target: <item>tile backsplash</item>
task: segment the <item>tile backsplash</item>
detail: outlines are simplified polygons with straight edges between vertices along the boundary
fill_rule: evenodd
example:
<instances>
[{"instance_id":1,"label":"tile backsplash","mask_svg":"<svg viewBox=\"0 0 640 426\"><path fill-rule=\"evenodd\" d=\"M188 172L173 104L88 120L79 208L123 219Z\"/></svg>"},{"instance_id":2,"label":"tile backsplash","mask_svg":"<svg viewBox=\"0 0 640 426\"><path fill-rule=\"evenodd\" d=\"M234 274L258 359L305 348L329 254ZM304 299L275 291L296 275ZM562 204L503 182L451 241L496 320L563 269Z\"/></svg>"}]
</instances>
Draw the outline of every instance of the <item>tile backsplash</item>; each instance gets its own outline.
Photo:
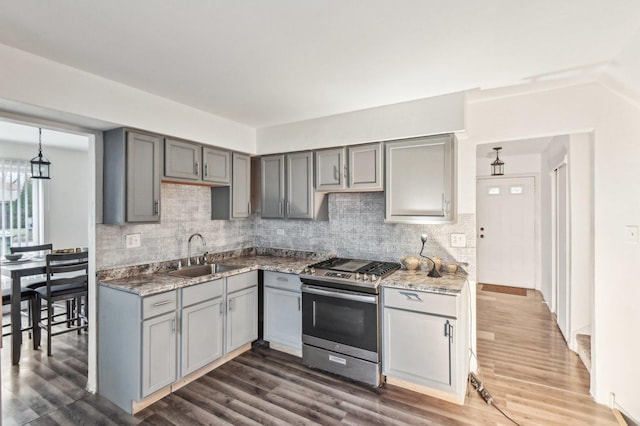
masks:
<instances>
[{"instance_id":1,"label":"tile backsplash","mask_svg":"<svg viewBox=\"0 0 640 426\"><path fill-rule=\"evenodd\" d=\"M456 223L427 225L384 223L385 193L329 193L329 221L263 219L256 215L249 219L226 221L210 220L211 192L207 187L162 183L162 207L160 224L112 225L97 225L97 269L101 270L168 260L186 257L188 236L196 232L202 233L208 243L203 248L198 238L192 242L192 255L201 255L205 250L211 253L253 247L263 247L335 253L339 256L388 261L397 261L409 255L418 255L421 247L420 234L425 232L429 237L424 253L429 256L438 256L446 262L453 261L463 263L472 280L475 276L475 216L471 214L460 214ZM466 235L466 248L450 248L450 233L462 233ZM125 235L141 233L141 247L126 249L125 244Z\"/></svg>"}]
</instances>

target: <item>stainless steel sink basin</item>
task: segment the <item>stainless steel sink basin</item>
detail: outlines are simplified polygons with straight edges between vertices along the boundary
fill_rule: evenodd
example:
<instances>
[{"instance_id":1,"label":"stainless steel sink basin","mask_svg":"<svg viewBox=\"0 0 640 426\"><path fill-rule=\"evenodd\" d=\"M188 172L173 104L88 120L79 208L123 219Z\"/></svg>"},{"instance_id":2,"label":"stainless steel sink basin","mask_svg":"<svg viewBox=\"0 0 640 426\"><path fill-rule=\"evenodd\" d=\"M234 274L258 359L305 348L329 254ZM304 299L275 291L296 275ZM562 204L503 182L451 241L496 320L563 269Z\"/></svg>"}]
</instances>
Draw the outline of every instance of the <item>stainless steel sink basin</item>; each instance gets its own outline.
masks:
<instances>
[{"instance_id":1,"label":"stainless steel sink basin","mask_svg":"<svg viewBox=\"0 0 640 426\"><path fill-rule=\"evenodd\" d=\"M181 269L169 272L170 275L174 275L188 277L196 277L215 274L229 271L241 268L243 266L226 264L212 263L213 264L197 265L185 267Z\"/></svg>"}]
</instances>

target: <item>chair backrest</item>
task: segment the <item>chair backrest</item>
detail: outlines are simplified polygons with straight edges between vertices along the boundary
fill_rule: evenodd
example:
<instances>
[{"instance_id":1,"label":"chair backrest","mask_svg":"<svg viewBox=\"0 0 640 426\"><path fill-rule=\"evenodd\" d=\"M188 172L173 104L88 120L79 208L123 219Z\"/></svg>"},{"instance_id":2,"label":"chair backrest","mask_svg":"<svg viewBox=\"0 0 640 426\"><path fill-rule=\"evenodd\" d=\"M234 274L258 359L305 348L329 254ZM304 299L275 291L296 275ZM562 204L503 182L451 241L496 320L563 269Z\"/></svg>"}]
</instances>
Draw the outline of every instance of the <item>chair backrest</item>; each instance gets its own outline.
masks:
<instances>
[{"instance_id":1,"label":"chair backrest","mask_svg":"<svg viewBox=\"0 0 640 426\"><path fill-rule=\"evenodd\" d=\"M49 254L46 257L47 294L51 294L52 287L63 285L73 285L88 284L88 251L73 253ZM65 274L61 277L56 277L55 274Z\"/></svg>"},{"instance_id":2,"label":"chair backrest","mask_svg":"<svg viewBox=\"0 0 640 426\"><path fill-rule=\"evenodd\" d=\"M52 244L52 243L32 246L14 246L10 247L11 254L20 253L36 252L45 251L52 252Z\"/></svg>"}]
</instances>

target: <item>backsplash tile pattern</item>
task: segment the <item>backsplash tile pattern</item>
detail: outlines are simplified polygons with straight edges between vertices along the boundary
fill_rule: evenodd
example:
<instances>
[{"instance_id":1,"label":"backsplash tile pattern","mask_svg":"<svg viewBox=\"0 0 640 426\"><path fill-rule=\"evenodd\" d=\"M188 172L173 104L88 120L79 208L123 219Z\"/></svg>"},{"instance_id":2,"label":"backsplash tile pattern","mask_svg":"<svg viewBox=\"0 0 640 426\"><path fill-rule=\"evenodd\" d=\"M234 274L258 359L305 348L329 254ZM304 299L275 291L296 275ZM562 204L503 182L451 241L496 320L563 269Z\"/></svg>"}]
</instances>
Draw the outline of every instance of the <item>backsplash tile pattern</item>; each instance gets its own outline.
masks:
<instances>
[{"instance_id":1,"label":"backsplash tile pattern","mask_svg":"<svg viewBox=\"0 0 640 426\"><path fill-rule=\"evenodd\" d=\"M206 247L202 247L199 239L192 240L192 255L202 255L204 251L217 252L253 247L254 243L254 228L252 219L226 221L210 220L211 192L209 187L163 183L161 187L161 224L134 224L121 226L113 225L97 225L97 270L159 262L173 259L186 258L187 252L187 240L190 235L197 232L203 235L207 243ZM125 235L134 233L141 233L141 247L125 249Z\"/></svg>"},{"instance_id":2,"label":"backsplash tile pattern","mask_svg":"<svg viewBox=\"0 0 640 426\"><path fill-rule=\"evenodd\" d=\"M460 214L456 224L438 224L428 225L384 223L385 200L384 193L374 192L372 193L329 193L329 221L280 220L255 218L256 246L330 252L336 253L338 256L389 261L398 261L402 258L411 255L418 255L421 247L420 234L424 232L429 238L425 247L424 255L438 256L445 262L456 262L467 263L463 267L469 274L471 279L475 279L475 214ZM465 233L467 248L450 248L450 233ZM277 235L280 228L285 235Z\"/></svg>"},{"instance_id":3,"label":"backsplash tile pattern","mask_svg":"<svg viewBox=\"0 0 640 426\"><path fill-rule=\"evenodd\" d=\"M192 233L199 232L206 238L207 246L203 248L198 238L192 242L192 255L200 255L206 251L213 253L256 247L266 247L328 253L334 253L339 256L388 261L397 261L409 255L418 255L421 247L420 234L426 232L429 238L425 248L425 255L441 257L444 262L462 262L471 279L475 279L475 216L471 214L458 215L457 224L422 225L384 223L385 193L329 193L329 221L261 219L258 214L249 219L226 221L211 221L210 216L211 193L208 187L162 183L162 189L161 224L113 225L97 225L97 270L102 270L185 258L187 254L187 239ZM450 233L466 233L467 248L451 248L449 243ZM141 233L141 247L125 249L125 235L133 233ZM278 234L279 229L283 230L283 235Z\"/></svg>"}]
</instances>

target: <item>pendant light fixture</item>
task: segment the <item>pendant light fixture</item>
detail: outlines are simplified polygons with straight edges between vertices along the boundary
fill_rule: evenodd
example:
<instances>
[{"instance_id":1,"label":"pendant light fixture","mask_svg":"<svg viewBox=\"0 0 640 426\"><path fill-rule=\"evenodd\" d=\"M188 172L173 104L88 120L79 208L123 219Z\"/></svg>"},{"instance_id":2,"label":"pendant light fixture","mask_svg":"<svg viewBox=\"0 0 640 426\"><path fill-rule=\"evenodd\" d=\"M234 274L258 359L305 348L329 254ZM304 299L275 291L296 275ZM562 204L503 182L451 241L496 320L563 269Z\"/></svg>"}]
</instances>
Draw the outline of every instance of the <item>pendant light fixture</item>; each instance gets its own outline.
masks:
<instances>
[{"instance_id":1,"label":"pendant light fixture","mask_svg":"<svg viewBox=\"0 0 640 426\"><path fill-rule=\"evenodd\" d=\"M496 159L491 164L491 175L494 176L502 176L504 173L504 163L503 161L499 159L499 151L503 148L499 147L495 147L492 149L496 151Z\"/></svg>"},{"instance_id":2,"label":"pendant light fixture","mask_svg":"<svg viewBox=\"0 0 640 426\"><path fill-rule=\"evenodd\" d=\"M38 156L31 159L31 177L35 179L50 179L50 167L51 163L42 154L42 130L43 129L39 128L39 151Z\"/></svg>"}]
</instances>

